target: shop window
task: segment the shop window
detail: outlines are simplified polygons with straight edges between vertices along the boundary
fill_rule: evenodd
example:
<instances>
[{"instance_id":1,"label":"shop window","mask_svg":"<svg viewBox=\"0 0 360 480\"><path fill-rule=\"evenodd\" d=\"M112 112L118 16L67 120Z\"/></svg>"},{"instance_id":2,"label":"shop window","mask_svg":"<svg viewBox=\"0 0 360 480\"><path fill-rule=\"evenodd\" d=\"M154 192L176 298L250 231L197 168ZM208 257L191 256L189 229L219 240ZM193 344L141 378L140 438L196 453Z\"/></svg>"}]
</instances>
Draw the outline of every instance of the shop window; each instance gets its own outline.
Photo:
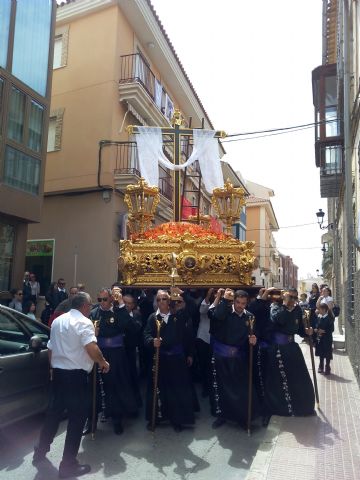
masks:
<instances>
[{"instance_id":1,"label":"shop window","mask_svg":"<svg viewBox=\"0 0 360 480\"><path fill-rule=\"evenodd\" d=\"M11 275L14 253L15 230L14 226L1 222L0 223L0 291L5 291L10 290L11 286Z\"/></svg>"}]
</instances>

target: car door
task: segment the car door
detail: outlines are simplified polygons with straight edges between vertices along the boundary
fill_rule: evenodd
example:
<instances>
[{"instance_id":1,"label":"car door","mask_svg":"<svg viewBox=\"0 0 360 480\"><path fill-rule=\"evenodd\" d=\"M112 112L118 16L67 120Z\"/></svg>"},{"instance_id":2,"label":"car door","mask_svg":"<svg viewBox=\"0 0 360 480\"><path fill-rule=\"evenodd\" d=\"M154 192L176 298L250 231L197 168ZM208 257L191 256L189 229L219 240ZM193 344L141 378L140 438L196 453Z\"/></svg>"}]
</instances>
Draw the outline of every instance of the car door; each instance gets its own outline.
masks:
<instances>
[{"instance_id":1,"label":"car door","mask_svg":"<svg viewBox=\"0 0 360 480\"><path fill-rule=\"evenodd\" d=\"M29 343L32 333L27 329L9 312L1 309L0 314L0 426L4 426L34 414L46 408L47 397L48 373L47 353L46 349L36 353L30 350Z\"/></svg>"}]
</instances>

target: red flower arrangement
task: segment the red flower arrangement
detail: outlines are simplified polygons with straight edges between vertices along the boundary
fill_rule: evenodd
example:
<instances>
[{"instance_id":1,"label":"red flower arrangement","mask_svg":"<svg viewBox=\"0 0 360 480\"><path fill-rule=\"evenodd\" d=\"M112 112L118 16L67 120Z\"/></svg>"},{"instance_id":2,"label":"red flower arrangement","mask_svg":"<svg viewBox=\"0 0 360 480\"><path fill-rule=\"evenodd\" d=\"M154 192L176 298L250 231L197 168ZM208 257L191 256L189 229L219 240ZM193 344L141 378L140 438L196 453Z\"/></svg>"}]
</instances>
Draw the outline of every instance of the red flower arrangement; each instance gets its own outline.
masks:
<instances>
[{"instance_id":1,"label":"red flower arrangement","mask_svg":"<svg viewBox=\"0 0 360 480\"><path fill-rule=\"evenodd\" d=\"M187 222L168 222L147 230L142 238L149 239L156 239L162 236L170 237L172 239L176 240L181 238L187 233L196 238L211 238L219 240L226 240L229 236L223 233L218 233L205 228L198 225ZM139 234L136 234L131 236L133 241L139 238Z\"/></svg>"}]
</instances>

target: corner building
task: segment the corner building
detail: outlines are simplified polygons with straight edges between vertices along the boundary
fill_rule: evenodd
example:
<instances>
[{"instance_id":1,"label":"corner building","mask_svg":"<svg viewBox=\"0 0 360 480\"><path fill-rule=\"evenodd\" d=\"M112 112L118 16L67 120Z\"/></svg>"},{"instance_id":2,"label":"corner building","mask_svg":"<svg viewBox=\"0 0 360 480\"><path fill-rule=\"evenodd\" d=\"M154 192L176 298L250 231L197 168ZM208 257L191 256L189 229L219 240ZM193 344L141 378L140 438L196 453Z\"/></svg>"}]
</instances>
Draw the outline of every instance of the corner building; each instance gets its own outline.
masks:
<instances>
[{"instance_id":1,"label":"corner building","mask_svg":"<svg viewBox=\"0 0 360 480\"><path fill-rule=\"evenodd\" d=\"M34 225L29 230L29 244L34 252L41 252L41 242L53 242L47 249L47 283L61 276L70 284L84 282L91 294L95 294L98 289L117 280L117 260L120 240L127 237L127 209L124 200L126 185L137 183L140 177L135 139L126 132L126 125L169 126L175 107L179 107L184 118L193 127L214 128L165 31L149 0L76 0L59 5L57 9L54 55L54 64L46 173L45 178L43 215L40 224ZM183 204L191 213L211 214L210 197L201 186L201 199L188 185L198 185L196 162L186 188L182 179ZM161 223L172 220L173 185L171 172L159 167L161 201L154 222ZM28 263L35 272L44 259L30 252ZM181 146L185 159L191 152L192 146L184 141ZM164 152L171 160L173 151L166 146Z\"/></svg>"},{"instance_id":2,"label":"corner building","mask_svg":"<svg viewBox=\"0 0 360 480\"><path fill-rule=\"evenodd\" d=\"M52 73L52 51L56 6L55 0L38 0L34 2L27 0L1 0L0 5L0 300L6 298L10 287L21 287L25 265L25 254L28 225L40 221L43 192Z\"/></svg>"}]
</instances>

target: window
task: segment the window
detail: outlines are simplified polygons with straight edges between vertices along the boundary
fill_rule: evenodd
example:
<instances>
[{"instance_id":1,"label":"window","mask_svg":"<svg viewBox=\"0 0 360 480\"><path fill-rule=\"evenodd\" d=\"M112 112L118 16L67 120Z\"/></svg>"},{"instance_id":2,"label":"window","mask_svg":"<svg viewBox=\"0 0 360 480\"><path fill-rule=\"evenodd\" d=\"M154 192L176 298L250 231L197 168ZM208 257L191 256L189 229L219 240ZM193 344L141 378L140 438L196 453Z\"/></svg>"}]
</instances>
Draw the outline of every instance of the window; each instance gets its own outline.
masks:
<instances>
[{"instance_id":1,"label":"window","mask_svg":"<svg viewBox=\"0 0 360 480\"><path fill-rule=\"evenodd\" d=\"M53 69L55 69L66 66L67 62L68 45L69 33L69 26L63 26L56 29L54 43Z\"/></svg>"},{"instance_id":2,"label":"window","mask_svg":"<svg viewBox=\"0 0 360 480\"><path fill-rule=\"evenodd\" d=\"M11 0L1 0L0 3L0 66L5 67L7 62L8 45L9 31L10 22L11 4Z\"/></svg>"},{"instance_id":3,"label":"window","mask_svg":"<svg viewBox=\"0 0 360 480\"><path fill-rule=\"evenodd\" d=\"M23 140L24 128L25 106L26 98L25 94L13 86L11 90L8 124L8 137L13 140L22 143Z\"/></svg>"},{"instance_id":4,"label":"window","mask_svg":"<svg viewBox=\"0 0 360 480\"><path fill-rule=\"evenodd\" d=\"M30 105L29 125L27 146L32 150L36 152L40 152L41 148L42 139L43 121L43 114L44 108L33 100L31 100Z\"/></svg>"},{"instance_id":5,"label":"window","mask_svg":"<svg viewBox=\"0 0 360 480\"><path fill-rule=\"evenodd\" d=\"M13 265L14 250L15 230L12 225L0 222L0 291L6 291L10 289L11 277L12 263Z\"/></svg>"},{"instance_id":6,"label":"window","mask_svg":"<svg viewBox=\"0 0 360 480\"><path fill-rule=\"evenodd\" d=\"M51 152L60 150L61 148L62 129L63 121L64 109L55 109L50 114L48 134L47 152Z\"/></svg>"},{"instance_id":7,"label":"window","mask_svg":"<svg viewBox=\"0 0 360 480\"><path fill-rule=\"evenodd\" d=\"M50 152L55 151L55 147L56 129L56 117L53 117L49 119L48 138L47 148L47 152Z\"/></svg>"},{"instance_id":8,"label":"window","mask_svg":"<svg viewBox=\"0 0 360 480\"><path fill-rule=\"evenodd\" d=\"M39 190L40 172L40 160L32 157L7 145L5 152L4 183L8 185L33 194L38 194Z\"/></svg>"},{"instance_id":9,"label":"window","mask_svg":"<svg viewBox=\"0 0 360 480\"><path fill-rule=\"evenodd\" d=\"M62 39L62 35L57 35L55 38L54 44L54 48L53 67L54 69L62 66L61 62L62 52L62 43L63 43Z\"/></svg>"},{"instance_id":10,"label":"window","mask_svg":"<svg viewBox=\"0 0 360 480\"><path fill-rule=\"evenodd\" d=\"M28 0L17 0L16 5L16 13L13 54L12 74L43 96L46 96L48 70L50 31L52 14L52 9L53 3L48 0L37 0L35 3Z\"/></svg>"},{"instance_id":11,"label":"window","mask_svg":"<svg viewBox=\"0 0 360 480\"><path fill-rule=\"evenodd\" d=\"M49 339L49 335L48 331L45 326L42 325L35 322L29 318L23 315L15 313L16 312L11 312L11 316L12 315L18 320L22 322L25 326L31 333L31 335L35 335L40 337L42 339L43 343L43 348L46 348L47 344L47 342Z\"/></svg>"},{"instance_id":12,"label":"window","mask_svg":"<svg viewBox=\"0 0 360 480\"><path fill-rule=\"evenodd\" d=\"M3 103L3 96L4 82L2 78L0 76L0 138L2 134L2 121Z\"/></svg>"},{"instance_id":13,"label":"window","mask_svg":"<svg viewBox=\"0 0 360 480\"><path fill-rule=\"evenodd\" d=\"M28 349L28 345L29 340L27 335L21 330L19 326L10 316L6 314L2 311L0 311L0 356L4 355L8 355L16 353L26 352Z\"/></svg>"}]
</instances>

